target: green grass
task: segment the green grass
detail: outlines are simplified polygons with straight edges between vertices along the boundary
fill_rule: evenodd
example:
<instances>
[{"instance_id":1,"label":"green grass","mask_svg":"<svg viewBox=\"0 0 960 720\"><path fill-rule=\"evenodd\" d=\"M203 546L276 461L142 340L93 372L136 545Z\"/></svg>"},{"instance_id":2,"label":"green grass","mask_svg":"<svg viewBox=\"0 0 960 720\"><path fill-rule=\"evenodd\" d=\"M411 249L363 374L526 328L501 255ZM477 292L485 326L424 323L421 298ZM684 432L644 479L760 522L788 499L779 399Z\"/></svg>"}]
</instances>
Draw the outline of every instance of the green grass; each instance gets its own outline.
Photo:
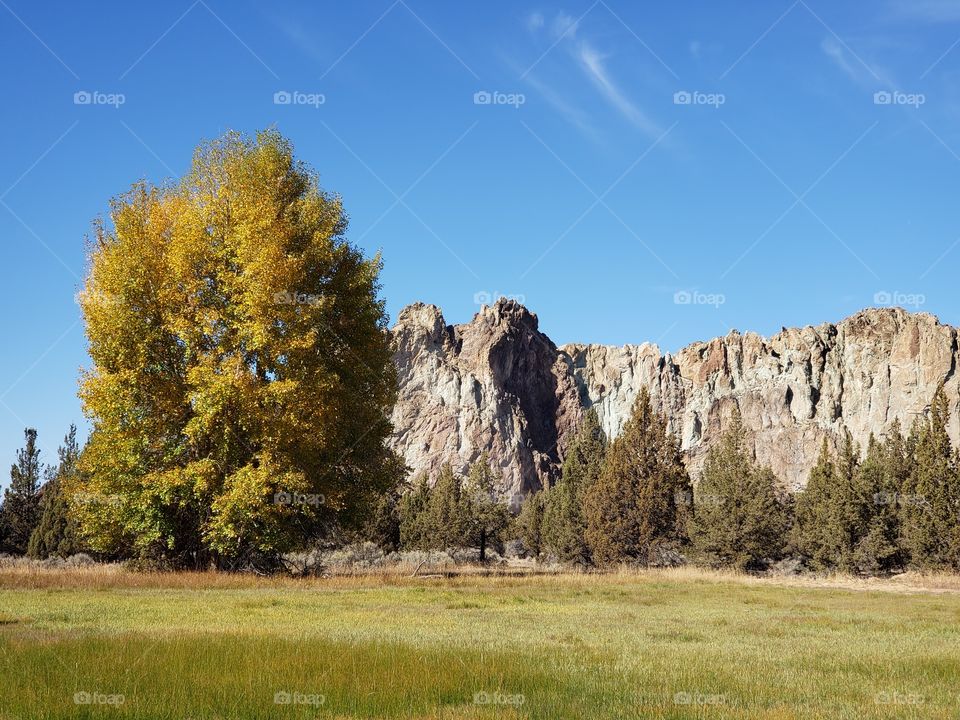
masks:
<instances>
[{"instance_id":1,"label":"green grass","mask_svg":"<svg viewBox=\"0 0 960 720\"><path fill-rule=\"evenodd\" d=\"M40 583L0 577L0 718L164 718L175 720L270 718L836 718L960 718L960 595L787 585L685 572L626 576L572 576L430 580L356 578L305 582L207 583L178 576L131 582L45 578ZM76 704L78 691L123 697L122 704ZM275 704L278 691L322 697L322 704ZM475 704L478 692L497 696L511 703Z\"/></svg>"}]
</instances>

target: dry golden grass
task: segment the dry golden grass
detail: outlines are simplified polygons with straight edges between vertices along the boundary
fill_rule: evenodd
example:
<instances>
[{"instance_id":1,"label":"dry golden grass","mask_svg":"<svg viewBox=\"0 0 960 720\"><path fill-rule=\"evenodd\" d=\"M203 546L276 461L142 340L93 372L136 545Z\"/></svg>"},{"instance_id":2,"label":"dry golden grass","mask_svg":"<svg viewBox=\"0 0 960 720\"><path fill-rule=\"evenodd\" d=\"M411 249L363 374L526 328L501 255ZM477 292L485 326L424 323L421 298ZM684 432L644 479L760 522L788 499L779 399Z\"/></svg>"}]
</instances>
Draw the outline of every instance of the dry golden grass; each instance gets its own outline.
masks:
<instances>
[{"instance_id":1,"label":"dry golden grass","mask_svg":"<svg viewBox=\"0 0 960 720\"><path fill-rule=\"evenodd\" d=\"M960 575L910 572L888 577L862 577L839 574L766 575L691 567L644 569L632 567L586 572L528 565L510 566L484 566L465 564L441 572L419 569L416 564L402 563L374 569L362 568L329 571L322 576L296 577L281 575L264 576L251 573L201 572L147 572L128 569L120 564L101 564L78 567L51 567L36 563L0 564L0 589L174 589L195 590L218 589L328 589L388 586L470 586L479 583L491 587L527 587L545 584L587 588L601 580L604 586L635 582L638 578L657 579L670 582L721 583L798 588L824 588L881 592L960 593Z\"/></svg>"}]
</instances>

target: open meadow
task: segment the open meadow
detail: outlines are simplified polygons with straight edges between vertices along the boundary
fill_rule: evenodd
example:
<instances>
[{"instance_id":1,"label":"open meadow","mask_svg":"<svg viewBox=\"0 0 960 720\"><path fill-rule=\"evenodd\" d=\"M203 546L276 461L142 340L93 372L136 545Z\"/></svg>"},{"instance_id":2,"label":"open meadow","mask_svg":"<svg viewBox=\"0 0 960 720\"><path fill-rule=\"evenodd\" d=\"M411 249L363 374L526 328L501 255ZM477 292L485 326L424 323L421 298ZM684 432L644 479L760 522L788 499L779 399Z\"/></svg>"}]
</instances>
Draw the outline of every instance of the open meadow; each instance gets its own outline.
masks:
<instances>
[{"instance_id":1,"label":"open meadow","mask_svg":"<svg viewBox=\"0 0 960 720\"><path fill-rule=\"evenodd\" d=\"M395 574L293 580L217 574L134 574L116 568L42 569L13 567L0 571L0 719L58 718L219 719L276 718L884 718L903 717L956 718L960 713L960 595L957 581L947 578L880 581L768 579L685 570L597 575L470 575L426 578Z\"/></svg>"}]
</instances>

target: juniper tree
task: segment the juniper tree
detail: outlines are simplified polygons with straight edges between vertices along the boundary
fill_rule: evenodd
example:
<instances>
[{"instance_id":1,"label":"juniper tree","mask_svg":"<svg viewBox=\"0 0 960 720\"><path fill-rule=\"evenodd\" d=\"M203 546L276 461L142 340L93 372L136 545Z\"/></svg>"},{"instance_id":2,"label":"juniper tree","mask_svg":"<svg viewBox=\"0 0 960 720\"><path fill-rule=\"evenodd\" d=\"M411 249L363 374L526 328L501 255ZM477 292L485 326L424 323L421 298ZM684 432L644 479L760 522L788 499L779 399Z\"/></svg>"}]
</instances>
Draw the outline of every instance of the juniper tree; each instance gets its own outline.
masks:
<instances>
[{"instance_id":1,"label":"juniper tree","mask_svg":"<svg viewBox=\"0 0 960 720\"><path fill-rule=\"evenodd\" d=\"M76 427L72 424L58 451L58 463L55 468L51 468L50 477L41 489L40 512L39 522L30 537L27 553L32 557L43 558L53 556L66 557L86 549L80 538L76 520L71 516L68 495L71 484L77 481L77 467L80 451L76 436Z\"/></svg>"},{"instance_id":2,"label":"juniper tree","mask_svg":"<svg viewBox=\"0 0 960 720\"><path fill-rule=\"evenodd\" d=\"M428 520L428 512L430 501L430 490L428 476L424 472L413 482L411 490L403 495L399 504L399 518L400 546L405 549L412 550L425 550L431 548Z\"/></svg>"},{"instance_id":3,"label":"juniper tree","mask_svg":"<svg viewBox=\"0 0 960 720\"><path fill-rule=\"evenodd\" d=\"M4 493L2 507L0 507L0 538L3 542L2 550L15 554L25 554L30 538L40 519L40 486L43 469L37 444L37 431L31 427L24 430L25 443L23 448L17 451L17 462L10 468L10 483Z\"/></svg>"},{"instance_id":4,"label":"juniper tree","mask_svg":"<svg viewBox=\"0 0 960 720\"><path fill-rule=\"evenodd\" d=\"M730 426L714 447L709 450L701 477L694 493L694 512L690 527L691 542L695 552L711 565L749 569L761 567L765 561L780 558L785 545L785 536L789 523L784 496L771 469L758 465L746 447L746 434L739 413L735 413Z\"/></svg>"},{"instance_id":5,"label":"juniper tree","mask_svg":"<svg viewBox=\"0 0 960 720\"><path fill-rule=\"evenodd\" d=\"M487 549L491 547L502 549L503 535L510 523L510 516L508 508L499 498L498 480L490 465L490 457L485 451L470 467L465 485L462 490L461 499L463 536L461 544L479 549L479 559L483 562L486 558Z\"/></svg>"},{"instance_id":6,"label":"juniper tree","mask_svg":"<svg viewBox=\"0 0 960 720\"><path fill-rule=\"evenodd\" d=\"M834 460L825 437L816 464L809 475L807 484L796 500L795 546L815 569L854 569L854 552L869 511L867 507L873 500L857 493L855 482L859 464L858 450L849 431L845 431L839 457Z\"/></svg>"},{"instance_id":7,"label":"juniper tree","mask_svg":"<svg viewBox=\"0 0 960 720\"><path fill-rule=\"evenodd\" d=\"M917 425L912 467L900 503L903 541L912 566L922 569L960 568L958 528L960 524L960 479L956 454L952 447L947 430L950 408L942 385L937 391L931 404L929 416Z\"/></svg>"},{"instance_id":8,"label":"juniper tree","mask_svg":"<svg viewBox=\"0 0 960 720\"><path fill-rule=\"evenodd\" d=\"M633 562L647 564L662 562L665 556L677 551L686 538L685 528L689 509L688 499L691 495L690 480L683 464L678 440L667 432L667 420L653 409L648 392L643 389L634 404L630 418L625 425L622 434L611 443L597 481L586 491L584 510L586 525L585 536L593 558L598 563Z\"/></svg>"},{"instance_id":9,"label":"juniper tree","mask_svg":"<svg viewBox=\"0 0 960 720\"><path fill-rule=\"evenodd\" d=\"M544 549L544 530L545 510L556 487L549 489L544 489L528 494L524 499L519 513L514 522L514 536L519 539L534 557L539 556Z\"/></svg>"},{"instance_id":10,"label":"juniper tree","mask_svg":"<svg viewBox=\"0 0 960 720\"><path fill-rule=\"evenodd\" d=\"M861 573L872 574L887 572L902 566L904 557L899 544L899 520L898 503L902 495L907 473L905 446L899 423L895 422L882 442L871 436L865 457L858 470L856 478L856 488L866 510L859 538L853 556L854 569Z\"/></svg>"},{"instance_id":11,"label":"juniper tree","mask_svg":"<svg viewBox=\"0 0 960 720\"><path fill-rule=\"evenodd\" d=\"M564 457L560 479L545 497L543 525L543 542L545 547L561 561L585 565L591 562L590 548L586 540L586 520L584 514L584 501L587 490L597 481L602 469L606 450L606 438L595 409L591 408L585 415Z\"/></svg>"}]
</instances>

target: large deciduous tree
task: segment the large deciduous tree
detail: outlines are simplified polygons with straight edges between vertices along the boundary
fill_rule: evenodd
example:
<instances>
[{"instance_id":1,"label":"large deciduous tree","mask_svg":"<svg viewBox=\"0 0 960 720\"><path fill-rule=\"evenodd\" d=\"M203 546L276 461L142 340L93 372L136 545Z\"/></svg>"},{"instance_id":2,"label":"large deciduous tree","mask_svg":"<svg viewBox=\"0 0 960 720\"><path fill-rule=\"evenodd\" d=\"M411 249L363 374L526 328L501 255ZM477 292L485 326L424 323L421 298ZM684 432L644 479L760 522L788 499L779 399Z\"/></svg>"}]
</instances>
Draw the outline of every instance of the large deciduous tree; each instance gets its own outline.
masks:
<instances>
[{"instance_id":1,"label":"large deciduous tree","mask_svg":"<svg viewBox=\"0 0 960 720\"><path fill-rule=\"evenodd\" d=\"M388 415L396 392L384 303L379 296L380 257L368 259L345 239L347 220L339 197L323 192L314 173L295 158L289 142L272 130L250 138L232 132L197 148L190 172L177 183L156 187L141 182L111 203L110 223L98 223L89 251L89 273L80 297L93 365L82 375L80 396L94 429L81 459L83 503L73 504L93 547L106 553L124 549L150 561L181 566L263 564L324 534L333 524L358 525L363 508L402 474L402 467L383 443L391 430Z\"/></svg>"}]
</instances>

